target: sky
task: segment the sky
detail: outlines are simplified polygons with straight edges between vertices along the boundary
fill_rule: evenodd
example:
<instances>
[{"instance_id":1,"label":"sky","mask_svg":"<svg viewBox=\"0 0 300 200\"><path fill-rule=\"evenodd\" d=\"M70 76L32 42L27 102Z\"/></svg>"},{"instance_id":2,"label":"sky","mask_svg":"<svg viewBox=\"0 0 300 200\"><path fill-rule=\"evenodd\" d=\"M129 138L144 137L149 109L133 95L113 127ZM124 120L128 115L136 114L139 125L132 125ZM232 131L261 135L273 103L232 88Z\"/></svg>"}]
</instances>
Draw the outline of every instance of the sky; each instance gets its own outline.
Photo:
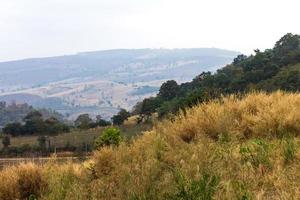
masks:
<instances>
[{"instance_id":1,"label":"sky","mask_svg":"<svg viewBox=\"0 0 300 200\"><path fill-rule=\"evenodd\" d=\"M249 55L257 48L261 50L272 48L275 42L286 33L290 32L296 34L300 34L299 17L300 0L295 0L0 0L0 61L4 61L36 57L42 57L71 54L88 51L125 48L190 48L213 47L238 51Z\"/></svg>"}]
</instances>

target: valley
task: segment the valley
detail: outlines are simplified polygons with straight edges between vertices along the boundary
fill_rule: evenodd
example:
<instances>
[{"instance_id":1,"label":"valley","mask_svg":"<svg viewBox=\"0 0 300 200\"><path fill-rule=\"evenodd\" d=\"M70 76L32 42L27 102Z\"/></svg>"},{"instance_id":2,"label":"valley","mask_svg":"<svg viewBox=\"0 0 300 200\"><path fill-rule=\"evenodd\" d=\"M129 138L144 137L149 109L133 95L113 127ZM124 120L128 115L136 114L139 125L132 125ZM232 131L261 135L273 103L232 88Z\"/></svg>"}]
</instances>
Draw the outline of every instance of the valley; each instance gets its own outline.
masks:
<instances>
[{"instance_id":1,"label":"valley","mask_svg":"<svg viewBox=\"0 0 300 200\"><path fill-rule=\"evenodd\" d=\"M82 113L88 113L92 116L99 114L108 119L121 108L129 110L138 102L148 97L156 95L161 84L167 80L175 80L179 83L189 81L193 78L195 74L199 74L204 71L213 71L231 62L238 53L237 52L213 48L203 48L199 49L134 49L130 50L126 49L91 52L81 53L74 55L55 57L30 59L0 63L0 70L4 72L0 74L0 101L27 103L36 107L53 109L65 115L67 118L72 120Z\"/></svg>"}]
</instances>

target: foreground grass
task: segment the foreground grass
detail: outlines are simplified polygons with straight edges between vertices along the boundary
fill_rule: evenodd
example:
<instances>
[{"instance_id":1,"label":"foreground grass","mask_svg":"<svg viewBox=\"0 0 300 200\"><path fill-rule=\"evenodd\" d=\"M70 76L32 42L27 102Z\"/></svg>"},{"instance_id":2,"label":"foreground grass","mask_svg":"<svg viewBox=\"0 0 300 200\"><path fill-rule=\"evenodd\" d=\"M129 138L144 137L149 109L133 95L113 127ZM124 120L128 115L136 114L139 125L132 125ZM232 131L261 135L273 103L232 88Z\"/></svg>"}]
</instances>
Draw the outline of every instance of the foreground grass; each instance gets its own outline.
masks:
<instances>
[{"instance_id":1,"label":"foreground grass","mask_svg":"<svg viewBox=\"0 0 300 200\"><path fill-rule=\"evenodd\" d=\"M180 115L172 121L165 121L159 124L151 131L147 132L128 143L123 143L117 147L107 147L95 152L91 160L82 164L70 164L58 165L54 161L43 166L28 164L2 170L0 174L0 199L26 199L30 198L49 199L129 199L133 200L144 199L201 199L295 199L300 198L300 192L298 183L300 179L300 148L300 94L287 94L279 92L268 95L263 93L251 94L241 99L232 96L197 106Z\"/></svg>"}]
</instances>

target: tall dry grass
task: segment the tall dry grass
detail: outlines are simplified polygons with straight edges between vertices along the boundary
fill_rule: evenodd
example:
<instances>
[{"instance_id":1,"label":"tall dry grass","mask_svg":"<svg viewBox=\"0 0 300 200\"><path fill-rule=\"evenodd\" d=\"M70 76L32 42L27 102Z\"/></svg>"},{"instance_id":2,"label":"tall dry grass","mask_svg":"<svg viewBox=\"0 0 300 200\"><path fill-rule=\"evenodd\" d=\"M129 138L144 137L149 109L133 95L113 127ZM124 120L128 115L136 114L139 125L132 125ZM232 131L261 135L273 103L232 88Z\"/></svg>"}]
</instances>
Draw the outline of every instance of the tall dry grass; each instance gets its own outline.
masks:
<instances>
[{"instance_id":1,"label":"tall dry grass","mask_svg":"<svg viewBox=\"0 0 300 200\"><path fill-rule=\"evenodd\" d=\"M249 94L242 98L231 96L194 107L178 116L172 121L165 121L157 125L153 130L148 132L128 143L123 143L117 147L106 147L96 152L91 160L82 165L72 164L61 165L51 164L40 167L30 164L3 170L0 174L0 198L5 199L11 199L22 198L22 194L27 191L42 199L128 199L132 200L153 199L201 199L300 199L300 193L299 183L300 177L300 153L299 149L300 143L299 137L300 129L300 94L292 94L280 92L270 94L260 93ZM21 189L28 179L28 186L26 190Z\"/></svg>"},{"instance_id":2,"label":"tall dry grass","mask_svg":"<svg viewBox=\"0 0 300 200\"><path fill-rule=\"evenodd\" d=\"M300 94L286 93L278 91L270 95L263 93L254 93L246 95L243 99L239 99L234 95L197 106L189 110L184 114L179 115L174 122L167 121L160 125L160 129L157 131L170 135L179 135L183 139L188 141L205 135L212 138L217 139L223 136L228 136L241 138L262 137L280 137L287 134L298 135L300 134Z\"/></svg>"},{"instance_id":3,"label":"tall dry grass","mask_svg":"<svg viewBox=\"0 0 300 200\"><path fill-rule=\"evenodd\" d=\"M13 167L2 170L0 174L0 199L7 200L23 199L27 199L31 196L32 197L38 197L46 186L46 180L43 176L42 170L38 166L31 163L21 164L17 167Z\"/></svg>"}]
</instances>

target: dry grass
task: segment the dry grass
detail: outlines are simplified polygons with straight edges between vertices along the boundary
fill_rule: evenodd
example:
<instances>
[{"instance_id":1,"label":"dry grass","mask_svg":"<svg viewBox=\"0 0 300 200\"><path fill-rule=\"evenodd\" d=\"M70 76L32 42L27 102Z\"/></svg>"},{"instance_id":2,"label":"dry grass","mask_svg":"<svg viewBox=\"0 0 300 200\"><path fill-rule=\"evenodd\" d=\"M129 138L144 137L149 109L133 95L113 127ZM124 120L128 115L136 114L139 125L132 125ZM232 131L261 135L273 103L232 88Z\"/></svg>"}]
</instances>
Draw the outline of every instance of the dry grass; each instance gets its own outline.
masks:
<instances>
[{"instance_id":1,"label":"dry grass","mask_svg":"<svg viewBox=\"0 0 300 200\"><path fill-rule=\"evenodd\" d=\"M40 187L28 187L27 191L32 191L43 199L128 199L132 200L143 199L206 199L299 199L300 195L299 181L300 177L300 147L300 94L287 94L280 91L272 94L256 93L250 94L241 99L232 96L197 106L180 115L173 121L165 121L159 124L152 130L137 138L130 143L124 143L117 147L106 147L96 152L91 160L81 165L71 164L63 165L49 164L40 168L34 165L26 165L3 170L0 174L0 199L10 199L21 198L13 194L19 195L24 192L20 187L19 177L31 183L39 182ZM22 168L28 169L28 173L20 170ZM31 179L31 175L40 178ZM33 169L37 169L38 173Z\"/></svg>"},{"instance_id":2,"label":"dry grass","mask_svg":"<svg viewBox=\"0 0 300 200\"><path fill-rule=\"evenodd\" d=\"M31 163L21 164L17 167L8 168L3 170L0 175L0 199L10 200L19 199L26 199L32 196L37 197L42 191L46 186L46 180L43 176L42 170L38 166Z\"/></svg>"},{"instance_id":3,"label":"dry grass","mask_svg":"<svg viewBox=\"0 0 300 200\"><path fill-rule=\"evenodd\" d=\"M286 134L300 135L300 94L288 94L281 92L277 92L270 95L263 93L256 93L250 94L240 100L234 96L225 97L222 100L214 101L189 109L186 114L182 114L173 122L166 122L161 125L159 131L171 135L178 135L183 138L193 138L195 139L204 135L217 139L221 136L225 136L229 135L233 137L243 138L258 137L267 137L282 136Z\"/></svg>"}]
</instances>

